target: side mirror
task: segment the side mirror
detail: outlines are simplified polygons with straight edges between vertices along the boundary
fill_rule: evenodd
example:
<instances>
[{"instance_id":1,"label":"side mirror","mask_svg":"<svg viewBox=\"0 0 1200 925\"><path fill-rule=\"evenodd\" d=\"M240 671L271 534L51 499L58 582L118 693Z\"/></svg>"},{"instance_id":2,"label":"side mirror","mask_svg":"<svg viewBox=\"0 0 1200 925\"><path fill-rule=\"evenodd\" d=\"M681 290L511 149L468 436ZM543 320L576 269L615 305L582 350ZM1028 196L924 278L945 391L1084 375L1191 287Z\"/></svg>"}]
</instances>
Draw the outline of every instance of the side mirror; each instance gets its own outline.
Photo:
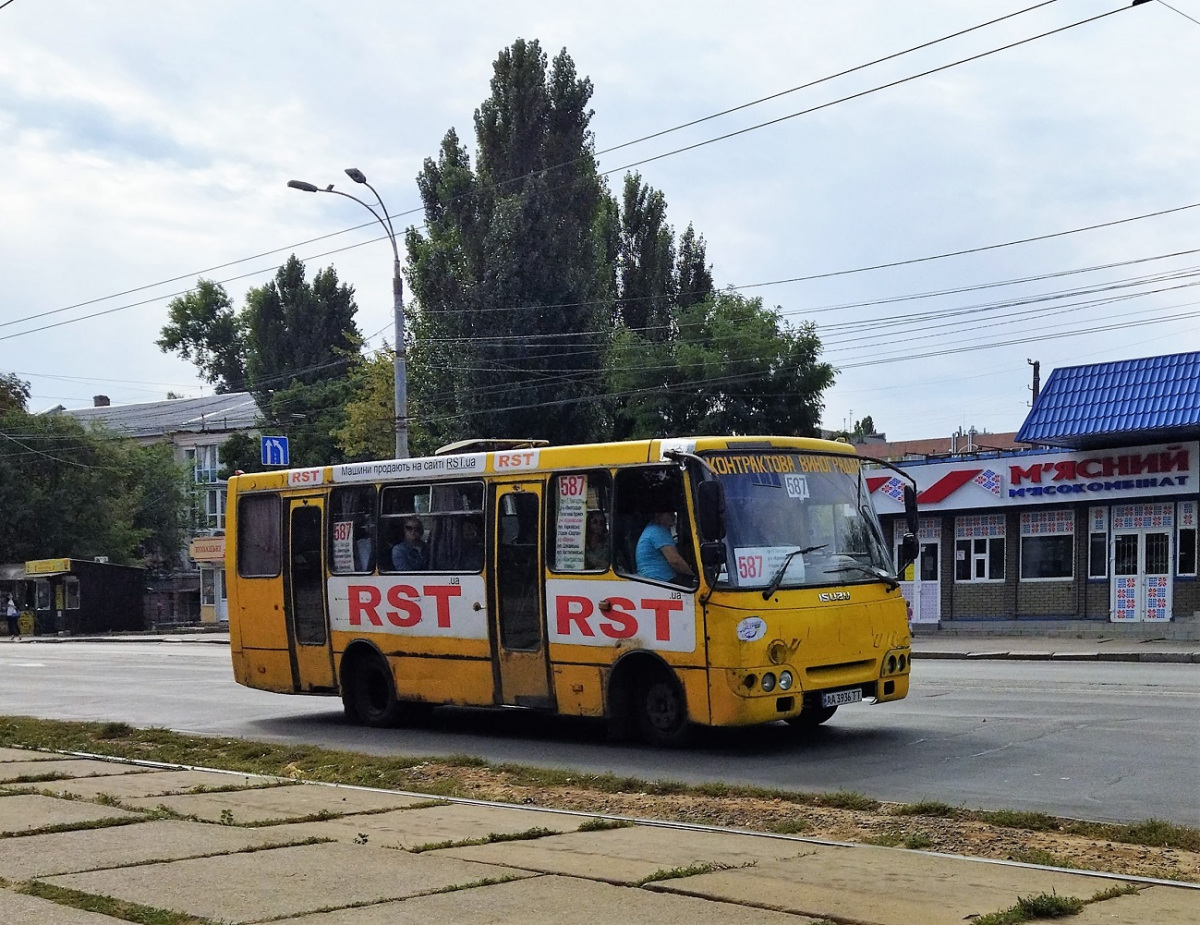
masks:
<instances>
[{"instance_id":1,"label":"side mirror","mask_svg":"<svg viewBox=\"0 0 1200 925\"><path fill-rule=\"evenodd\" d=\"M918 536L913 532L906 532L902 538L900 548L900 561L898 570L901 574L912 563L916 561L920 553L920 547Z\"/></svg>"},{"instance_id":2,"label":"side mirror","mask_svg":"<svg viewBox=\"0 0 1200 925\"><path fill-rule=\"evenodd\" d=\"M707 570L717 571L726 564L726 552L724 544L719 541L703 542L700 547L700 557L702 566Z\"/></svg>"},{"instance_id":3,"label":"side mirror","mask_svg":"<svg viewBox=\"0 0 1200 925\"><path fill-rule=\"evenodd\" d=\"M720 541L725 537L725 504L723 486L718 481L703 481L698 483L696 488L697 502L697 518L701 542Z\"/></svg>"}]
</instances>

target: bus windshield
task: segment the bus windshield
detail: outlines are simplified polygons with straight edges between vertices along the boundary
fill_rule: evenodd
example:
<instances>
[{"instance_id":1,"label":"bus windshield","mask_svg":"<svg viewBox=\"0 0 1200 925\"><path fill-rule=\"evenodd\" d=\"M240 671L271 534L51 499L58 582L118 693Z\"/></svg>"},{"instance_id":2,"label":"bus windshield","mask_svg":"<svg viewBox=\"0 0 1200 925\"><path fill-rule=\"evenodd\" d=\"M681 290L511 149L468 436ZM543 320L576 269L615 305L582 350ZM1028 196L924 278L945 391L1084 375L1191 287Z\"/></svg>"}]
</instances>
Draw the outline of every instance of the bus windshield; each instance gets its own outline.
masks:
<instances>
[{"instance_id":1,"label":"bus windshield","mask_svg":"<svg viewBox=\"0 0 1200 925\"><path fill-rule=\"evenodd\" d=\"M796 588L895 579L887 547L870 499L860 460L853 456L771 452L716 454L705 457L724 486L726 520L726 566L718 576L718 584L739 589Z\"/></svg>"}]
</instances>

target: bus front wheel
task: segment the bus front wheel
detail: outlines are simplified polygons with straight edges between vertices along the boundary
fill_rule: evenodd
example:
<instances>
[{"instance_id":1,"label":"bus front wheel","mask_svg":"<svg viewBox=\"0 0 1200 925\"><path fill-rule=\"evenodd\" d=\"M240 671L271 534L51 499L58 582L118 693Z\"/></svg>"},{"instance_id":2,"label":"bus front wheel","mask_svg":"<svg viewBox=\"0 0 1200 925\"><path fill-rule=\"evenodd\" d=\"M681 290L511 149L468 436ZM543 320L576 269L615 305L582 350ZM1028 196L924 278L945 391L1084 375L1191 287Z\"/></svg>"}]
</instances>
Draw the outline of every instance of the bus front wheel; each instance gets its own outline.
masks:
<instances>
[{"instance_id":1,"label":"bus front wheel","mask_svg":"<svg viewBox=\"0 0 1200 925\"><path fill-rule=\"evenodd\" d=\"M644 678L638 688L635 704L635 717L641 737L646 743L654 746L675 748L685 745L690 738L691 726L688 718L686 701L682 688L674 677L664 671L657 671Z\"/></svg>"},{"instance_id":2,"label":"bus front wheel","mask_svg":"<svg viewBox=\"0 0 1200 925\"><path fill-rule=\"evenodd\" d=\"M397 697L394 680L387 663L381 656L374 655L357 659L343 670L343 702L346 714L350 719L370 727L386 727L396 725L400 719L401 707Z\"/></svg>"}]
</instances>

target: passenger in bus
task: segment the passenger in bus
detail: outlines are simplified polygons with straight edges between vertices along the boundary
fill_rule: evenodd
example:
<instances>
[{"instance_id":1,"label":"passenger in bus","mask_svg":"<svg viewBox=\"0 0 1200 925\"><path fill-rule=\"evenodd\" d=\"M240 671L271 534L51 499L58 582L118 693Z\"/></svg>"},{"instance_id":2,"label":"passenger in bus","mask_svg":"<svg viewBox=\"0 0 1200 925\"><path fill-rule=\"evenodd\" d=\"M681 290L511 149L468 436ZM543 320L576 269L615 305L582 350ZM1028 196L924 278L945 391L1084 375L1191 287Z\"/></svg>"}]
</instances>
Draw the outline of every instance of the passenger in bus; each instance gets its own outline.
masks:
<instances>
[{"instance_id":1,"label":"passenger in bus","mask_svg":"<svg viewBox=\"0 0 1200 925\"><path fill-rule=\"evenodd\" d=\"M650 521L640 535L636 548L636 568L639 576L656 580L691 585L696 573L678 551L671 531L676 524L676 514L669 502L660 502Z\"/></svg>"},{"instance_id":2,"label":"passenger in bus","mask_svg":"<svg viewBox=\"0 0 1200 925\"><path fill-rule=\"evenodd\" d=\"M424 528L420 519L413 517L405 519L403 527L404 531L404 539L392 548L392 567L400 571L420 571L427 570L429 566L428 548L423 538Z\"/></svg>"},{"instance_id":3,"label":"passenger in bus","mask_svg":"<svg viewBox=\"0 0 1200 925\"><path fill-rule=\"evenodd\" d=\"M482 525L477 517L469 517L463 521L462 528L461 545L457 565L457 570L476 572L481 571L484 564L484 547L482 533Z\"/></svg>"},{"instance_id":4,"label":"passenger in bus","mask_svg":"<svg viewBox=\"0 0 1200 925\"><path fill-rule=\"evenodd\" d=\"M606 515L603 511L594 510L587 513L584 560L585 569L607 569L610 563L609 534Z\"/></svg>"}]
</instances>

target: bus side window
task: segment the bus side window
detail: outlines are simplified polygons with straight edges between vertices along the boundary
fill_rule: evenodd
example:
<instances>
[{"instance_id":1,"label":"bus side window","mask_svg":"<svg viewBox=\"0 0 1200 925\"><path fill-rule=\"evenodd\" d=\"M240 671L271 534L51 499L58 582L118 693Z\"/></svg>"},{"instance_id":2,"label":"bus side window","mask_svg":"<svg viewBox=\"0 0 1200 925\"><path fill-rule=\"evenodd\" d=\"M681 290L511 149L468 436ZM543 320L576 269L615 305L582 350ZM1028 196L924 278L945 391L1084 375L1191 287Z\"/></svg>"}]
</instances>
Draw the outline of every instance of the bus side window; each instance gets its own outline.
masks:
<instances>
[{"instance_id":1,"label":"bus side window","mask_svg":"<svg viewBox=\"0 0 1200 925\"><path fill-rule=\"evenodd\" d=\"M677 551L695 569L691 526L683 489L682 474L676 465L644 466L618 470L615 481L612 531L613 537L614 566L619 575L637 576L637 545L643 531L650 522L654 510L664 499L672 505L677 515L675 531Z\"/></svg>"},{"instance_id":2,"label":"bus side window","mask_svg":"<svg viewBox=\"0 0 1200 925\"><path fill-rule=\"evenodd\" d=\"M241 496L238 503L237 559L239 577L274 577L280 575L282 560L282 542L280 497L276 494Z\"/></svg>"},{"instance_id":3,"label":"bus side window","mask_svg":"<svg viewBox=\"0 0 1200 925\"><path fill-rule=\"evenodd\" d=\"M612 561L611 500L612 496L611 475L606 469L584 472L560 473L553 478L550 489L548 558L551 569L558 572L607 571Z\"/></svg>"},{"instance_id":4,"label":"bus side window","mask_svg":"<svg viewBox=\"0 0 1200 925\"><path fill-rule=\"evenodd\" d=\"M376 490L374 486L334 487L330 499L328 559L332 573L368 572L374 571L376 554L376 528L375 524Z\"/></svg>"}]
</instances>

